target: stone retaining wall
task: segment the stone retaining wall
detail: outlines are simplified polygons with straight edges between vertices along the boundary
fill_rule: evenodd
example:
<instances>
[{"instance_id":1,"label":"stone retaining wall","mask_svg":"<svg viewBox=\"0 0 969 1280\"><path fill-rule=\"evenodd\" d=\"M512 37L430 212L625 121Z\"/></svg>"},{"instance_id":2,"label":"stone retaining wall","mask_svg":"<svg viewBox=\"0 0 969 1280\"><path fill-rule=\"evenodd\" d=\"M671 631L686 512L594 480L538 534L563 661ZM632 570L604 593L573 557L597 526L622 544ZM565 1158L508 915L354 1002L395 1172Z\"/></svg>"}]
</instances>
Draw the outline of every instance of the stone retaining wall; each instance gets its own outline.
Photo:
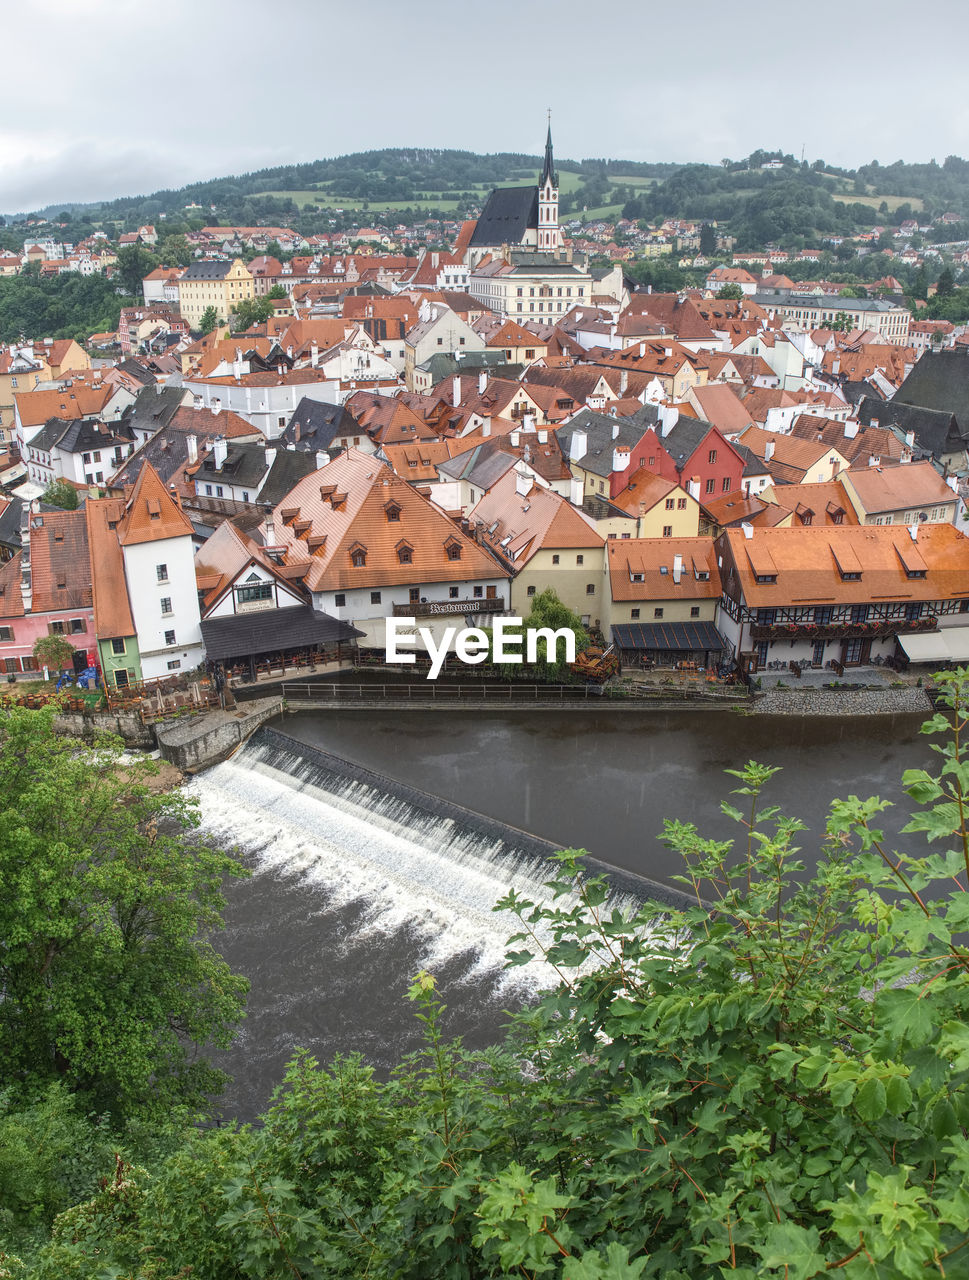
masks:
<instances>
[{"instance_id":1,"label":"stone retaining wall","mask_svg":"<svg viewBox=\"0 0 969 1280\"><path fill-rule=\"evenodd\" d=\"M932 704L924 688L909 686L895 689L890 688L859 690L831 690L816 688L786 689L770 689L758 698L752 710L758 714L783 715L862 716L880 714L910 714L927 715L932 712Z\"/></svg>"},{"instance_id":2,"label":"stone retaining wall","mask_svg":"<svg viewBox=\"0 0 969 1280\"><path fill-rule=\"evenodd\" d=\"M276 696L249 701L235 711L214 711L202 713L173 723L156 725L155 730L161 756L183 771L199 769L215 763L229 754L264 722L282 711L282 697Z\"/></svg>"},{"instance_id":3,"label":"stone retaining wall","mask_svg":"<svg viewBox=\"0 0 969 1280\"><path fill-rule=\"evenodd\" d=\"M156 745L154 726L143 724L140 715L134 712L67 712L56 716L53 721L54 732L90 741L96 733L107 733L116 735L122 739L126 747L152 750Z\"/></svg>"}]
</instances>

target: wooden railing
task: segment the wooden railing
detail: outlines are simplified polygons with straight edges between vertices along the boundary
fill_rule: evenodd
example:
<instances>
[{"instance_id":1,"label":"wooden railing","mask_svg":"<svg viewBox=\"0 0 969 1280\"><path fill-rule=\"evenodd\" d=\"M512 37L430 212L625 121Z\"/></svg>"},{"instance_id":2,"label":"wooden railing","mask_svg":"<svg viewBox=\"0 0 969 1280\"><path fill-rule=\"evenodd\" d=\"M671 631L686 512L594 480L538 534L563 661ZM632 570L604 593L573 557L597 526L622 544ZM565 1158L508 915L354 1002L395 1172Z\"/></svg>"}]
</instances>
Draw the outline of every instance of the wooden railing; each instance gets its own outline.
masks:
<instances>
[{"instance_id":1,"label":"wooden railing","mask_svg":"<svg viewBox=\"0 0 969 1280\"><path fill-rule=\"evenodd\" d=\"M514 683L510 684L481 683L472 685L428 680L424 682L377 683L325 682L284 682L278 687L288 703L321 703L367 701L415 702L420 701L458 702L472 699L507 703L512 701L526 703L585 699L602 697L602 687L584 684L567 685Z\"/></svg>"}]
</instances>

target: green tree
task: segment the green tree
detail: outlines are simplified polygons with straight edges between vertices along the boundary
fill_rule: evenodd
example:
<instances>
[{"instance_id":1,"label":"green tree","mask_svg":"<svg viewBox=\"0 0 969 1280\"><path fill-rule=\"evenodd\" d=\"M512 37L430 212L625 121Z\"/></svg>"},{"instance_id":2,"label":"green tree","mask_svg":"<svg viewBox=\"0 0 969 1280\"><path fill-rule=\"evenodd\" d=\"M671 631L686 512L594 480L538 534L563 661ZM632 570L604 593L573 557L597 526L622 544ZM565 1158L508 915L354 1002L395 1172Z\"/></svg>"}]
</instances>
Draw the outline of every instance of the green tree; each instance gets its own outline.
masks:
<instances>
[{"instance_id":1,"label":"green tree","mask_svg":"<svg viewBox=\"0 0 969 1280\"><path fill-rule=\"evenodd\" d=\"M271 287L265 297L271 300L278 300L285 299L289 296L284 286L278 284Z\"/></svg>"},{"instance_id":2,"label":"green tree","mask_svg":"<svg viewBox=\"0 0 969 1280\"><path fill-rule=\"evenodd\" d=\"M833 319L825 322L825 327L834 332L850 332L855 326L852 317L843 311L838 311Z\"/></svg>"},{"instance_id":3,"label":"green tree","mask_svg":"<svg viewBox=\"0 0 969 1280\"><path fill-rule=\"evenodd\" d=\"M65 510L77 510L78 502L77 490L63 479L54 479L49 482L41 497L43 503Z\"/></svg>"},{"instance_id":4,"label":"green tree","mask_svg":"<svg viewBox=\"0 0 969 1280\"><path fill-rule=\"evenodd\" d=\"M868 291L863 285L850 285L840 290L840 296L845 298L856 299L863 299L868 297Z\"/></svg>"},{"instance_id":5,"label":"green tree","mask_svg":"<svg viewBox=\"0 0 969 1280\"><path fill-rule=\"evenodd\" d=\"M133 296L141 296L143 278L159 265L159 261L152 253L137 245L126 245L117 251L117 260L116 275L126 293Z\"/></svg>"},{"instance_id":6,"label":"green tree","mask_svg":"<svg viewBox=\"0 0 969 1280\"><path fill-rule=\"evenodd\" d=\"M728 282L721 287L716 296L722 300L728 300L741 301L744 296L743 291L740 285L732 282Z\"/></svg>"},{"instance_id":7,"label":"green tree","mask_svg":"<svg viewBox=\"0 0 969 1280\"><path fill-rule=\"evenodd\" d=\"M232 328L234 332L242 332L254 325L265 323L274 313L272 301L267 295L249 300L245 299L237 304L232 317Z\"/></svg>"},{"instance_id":8,"label":"green tree","mask_svg":"<svg viewBox=\"0 0 969 1280\"><path fill-rule=\"evenodd\" d=\"M717 246L717 238L716 227L706 222L701 228L699 245L700 253L706 256L711 256L716 252Z\"/></svg>"},{"instance_id":9,"label":"green tree","mask_svg":"<svg viewBox=\"0 0 969 1280\"><path fill-rule=\"evenodd\" d=\"M168 234L157 243L155 253L161 264L167 267L173 267L177 266L186 267L192 263L194 255L191 247L183 234Z\"/></svg>"},{"instance_id":10,"label":"green tree","mask_svg":"<svg viewBox=\"0 0 969 1280\"><path fill-rule=\"evenodd\" d=\"M590 637L579 616L562 602L553 588L549 587L532 598L530 612L522 621L521 633L523 637L521 646L515 650L525 657L528 633L540 630L569 631L575 638L575 654L589 647ZM556 642L554 654L549 654L543 640L536 641L538 660L531 669L532 675L543 680L558 682L570 678L569 664L566 660L566 642L563 637ZM496 669L508 675L521 675L522 665L498 664Z\"/></svg>"},{"instance_id":11,"label":"green tree","mask_svg":"<svg viewBox=\"0 0 969 1280\"><path fill-rule=\"evenodd\" d=\"M943 298L951 296L955 290L954 274L951 267L946 266L941 271L936 284L936 296Z\"/></svg>"},{"instance_id":12,"label":"green tree","mask_svg":"<svg viewBox=\"0 0 969 1280\"><path fill-rule=\"evenodd\" d=\"M121 742L105 738L88 750L53 732L54 707L39 712L12 707L0 717L0 933L0 1078L39 1088L60 1081L91 1110L120 1117L166 1116L179 1107L203 1108L225 1078L200 1055L208 1044L226 1046L241 1012L245 986L204 939L221 926L223 877L242 874L232 858L188 841L196 819L191 805L180 793L156 794L150 788L151 762L121 765Z\"/></svg>"},{"instance_id":13,"label":"green tree","mask_svg":"<svg viewBox=\"0 0 969 1280\"><path fill-rule=\"evenodd\" d=\"M38 637L33 646L32 653L38 663L57 672L71 666L75 649L73 645L62 635L52 633Z\"/></svg>"},{"instance_id":14,"label":"green tree","mask_svg":"<svg viewBox=\"0 0 969 1280\"><path fill-rule=\"evenodd\" d=\"M203 336L208 334L218 327L219 323L219 316L217 311L214 306L209 306L203 313L200 319L199 326L199 330Z\"/></svg>"}]
</instances>

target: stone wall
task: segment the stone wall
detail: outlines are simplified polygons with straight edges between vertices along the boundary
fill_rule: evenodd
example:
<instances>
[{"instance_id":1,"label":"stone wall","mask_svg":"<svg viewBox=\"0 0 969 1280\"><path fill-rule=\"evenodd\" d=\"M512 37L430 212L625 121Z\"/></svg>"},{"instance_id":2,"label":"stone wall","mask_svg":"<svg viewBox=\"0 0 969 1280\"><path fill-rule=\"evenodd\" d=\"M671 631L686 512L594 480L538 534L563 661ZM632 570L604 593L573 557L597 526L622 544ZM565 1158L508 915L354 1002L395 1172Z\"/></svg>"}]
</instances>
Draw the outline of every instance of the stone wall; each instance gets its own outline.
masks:
<instances>
[{"instance_id":1,"label":"stone wall","mask_svg":"<svg viewBox=\"0 0 969 1280\"><path fill-rule=\"evenodd\" d=\"M126 747L152 750L156 745L154 726L144 724L136 712L87 712L66 712L55 717L53 723L55 732L89 741L97 733L107 733L116 735L122 739Z\"/></svg>"},{"instance_id":2,"label":"stone wall","mask_svg":"<svg viewBox=\"0 0 969 1280\"><path fill-rule=\"evenodd\" d=\"M156 725L156 735L161 756L183 771L200 769L215 763L228 755L265 721L280 713L282 709L282 698L278 696L253 700L232 711L215 711L202 713L174 723Z\"/></svg>"}]
</instances>

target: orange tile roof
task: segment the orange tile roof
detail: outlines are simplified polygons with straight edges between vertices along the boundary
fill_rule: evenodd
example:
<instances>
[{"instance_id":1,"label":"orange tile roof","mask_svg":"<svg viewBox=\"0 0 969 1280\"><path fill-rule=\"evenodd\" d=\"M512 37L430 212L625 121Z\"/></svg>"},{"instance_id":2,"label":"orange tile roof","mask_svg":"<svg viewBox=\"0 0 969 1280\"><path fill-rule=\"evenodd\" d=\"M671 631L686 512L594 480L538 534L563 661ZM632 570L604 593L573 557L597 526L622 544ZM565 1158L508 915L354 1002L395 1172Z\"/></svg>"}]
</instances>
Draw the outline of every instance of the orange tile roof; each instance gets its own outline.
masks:
<instances>
[{"instance_id":1,"label":"orange tile roof","mask_svg":"<svg viewBox=\"0 0 969 1280\"><path fill-rule=\"evenodd\" d=\"M119 638L136 635L136 631L132 617L124 569L123 553L116 530L109 527L111 522L117 524L123 516L125 503L122 499L93 499L88 498L84 508L91 561L95 635L99 639Z\"/></svg>"},{"instance_id":2,"label":"orange tile roof","mask_svg":"<svg viewBox=\"0 0 969 1280\"><path fill-rule=\"evenodd\" d=\"M611 499L612 505L635 517L644 514L677 490L686 493L675 483L642 467L634 471L627 485Z\"/></svg>"},{"instance_id":3,"label":"orange tile roof","mask_svg":"<svg viewBox=\"0 0 969 1280\"><path fill-rule=\"evenodd\" d=\"M117 528L120 545L125 546L189 535L193 533L191 524L169 492L153 466L145 460L136 479L132 493L125 505L125 513Z\"/></svg>"},{"instance_id":4,"label":"orange tile roof","mask_svg":"<svg viewBox=\"0 0 969 1280\"><path fill-rule=\"evenodd\" d=\"M859 520L840 479L828 482L783 484L775 487L769 486L760 494L765 501L778 504L781 508L793 514L795 518L794 523L801 524L805 516L811 517L811 525L857 525Z\"/></svg>"},{"instance_id":5,"label":"orange tile roof","mask_svg":"<svg viewBox=\"0 0 969 1280\"><path fill-rule=\"evenodd\" d=\"M923 601L959 599L969 596L969 540L950 524L926 524L919 527L917 544L913 542L906 528L899 526L822 526L756 529L748 539L741 530L728 530L725 535L746 601L752 608L811 603L852 603L860 601ZM754 565L765 555L777 571L775 583L756 583ZM904 560L915 553L923 560L927 570L925 578L908 578ZM838 567L838 556L843 566L849 559L862 565L860 580L843 580Z\"/></svg>"},{"instance_id":6,"label":"orange tile roof","mask_svg":"<svg viewBox=\"0 0 969 1280\"><path fill-rule=\"evenodd\" d=\"M320 470L302 479L273 512L275 544L285 547L285 566L305 568L305 585L313 592L436 582L463 583L476 578L500 578L508 572L415 489L374 458L350 448ZM365 549L366 563L355 567L350 556L355 547ZM402 563L397 552L403 543L410 547L410 563ZM455 543L461 548L460 558L451 559L446 548ZM388 507L399 508L399 520L388 518Z\"/></svg>"},{"instance_id":7,"label":"orange tile roof","mask_svg":"<svg viewBox=\"0 0 969 1280\"><path fill-rule=\"evenodd\" d=\"M30 559L32 594L31 613L39 613L74 608L84 608L92 606L91 564L85 517L82 510L31 514Z\"/></svg>"},{"instance_id":8,"label":"orange tile roof","mask_svg":"<svg viewBox=\"0 0 969 1280\"><path fill-rule=\"evenodd\" d=\"M116 390L111 385L90 386L80 382L70 387L49 390L15 393L15 400L21 421L24 426L42 425L52 417L71 419L99 415Z\"/></svg>"},{"instance_id":9,"label":"orange tile roof","mask_svg":"<svg viewBox=\"0 0 969 1280\"><path fill-rule=\"evenodd\" d=\"M469 513L468 520L483 530L493 530L486 535L491 544L518 567L524 566L539 550L560 548L599 549L605 543L592 521L560 495L531 481L527 495L517 491L518 476L514 467L498 480Z\"/></svg>"},{"instance_id":10,"label":"orange tile roof","mask_svg":"<svg viewBox=\"0 0 969 1280\"><path fill-rule=\"evenodd\" d=\"M886 467L872 466L853 469L845 475L845 482L856 494L864 510L868 515L935 504L942 505L956 502L958 496L942 478L930 461L924 461Z\"/></svg>"},{"instance_id":11,"label":"orange tile roof","mask_svg":"<svg viewBox=\"0 0 969 1280\"><path fill-rule=\"evenodd\" d=\"M279 568L254 541L235 526L231 520L224 520L198 551L195 558L196 579L200 592L204 593L203 614L212 608L236 579L253 563L257 563L274 577L285 583L287 590L301 595L299 586L280 572Z\"/></svg>"},{"instance_id":12,"label":"orange tile roof","mask_svg":"<svg viewBox=\"0 0 969 1280\"><path fill-rule=\"evenodd\" d=\"M722 592L715 545L710 538L696 538L610 540L607 545L607 561L613 601L628 601L648 599L678 600L718 599ZM683 565L679 583L674 580L674 557L678 554L682 557Z\"/></svg>"}]
</instances>

